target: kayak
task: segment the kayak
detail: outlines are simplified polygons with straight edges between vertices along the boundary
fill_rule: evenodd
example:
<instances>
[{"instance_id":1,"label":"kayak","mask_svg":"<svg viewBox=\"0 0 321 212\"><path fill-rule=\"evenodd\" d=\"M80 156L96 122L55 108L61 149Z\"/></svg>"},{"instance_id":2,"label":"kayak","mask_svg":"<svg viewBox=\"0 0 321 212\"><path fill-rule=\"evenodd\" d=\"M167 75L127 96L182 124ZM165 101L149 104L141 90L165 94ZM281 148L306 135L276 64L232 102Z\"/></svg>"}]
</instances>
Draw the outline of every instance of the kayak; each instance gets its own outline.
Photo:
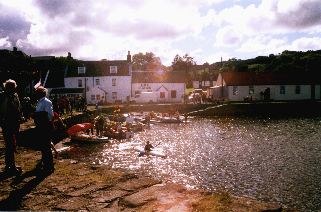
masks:
<instances>
[{"instance_id":1,"label":"kayak","mask_svg":"<svg viewBox=\"0 0 321 212\"><path fill-rule=\"evenodd\" d=\"M154 149L150 151L145 151L143 147L135 147L135 150L139 152L139 156L149 155L165 158L166 156L165 152L164 154L162 150L158 149Z\"/></svg>"}]
</instances>

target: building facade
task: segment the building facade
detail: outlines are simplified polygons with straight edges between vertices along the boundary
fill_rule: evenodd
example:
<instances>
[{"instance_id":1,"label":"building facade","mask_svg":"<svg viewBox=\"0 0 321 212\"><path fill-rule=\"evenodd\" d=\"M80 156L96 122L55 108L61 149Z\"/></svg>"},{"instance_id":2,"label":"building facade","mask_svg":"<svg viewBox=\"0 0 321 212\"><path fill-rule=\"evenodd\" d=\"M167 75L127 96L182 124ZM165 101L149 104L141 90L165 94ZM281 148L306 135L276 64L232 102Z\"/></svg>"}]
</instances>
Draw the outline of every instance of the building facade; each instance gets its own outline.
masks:
<instances>
[{"instance_id":1,"label":"building facade","mask_svg":"<svg viewBox=\"0 0 321 212\"><path fill-rule=\"evenodd\" d=\"M215 87L210 88L213 99L225 99L231 101L258 100L272 100L281 101L304 100L320 100L321 88L321 79L318 74L308 73L276 73L270 72L266 73L244 72L227 72L219 74Z\"/></svg>"},{"instance_id":2,"label":"building facade","mask_svg":"<svg viewBox=\"0 0 321 212\"><path fill-rule=\"evenodd\" d=\"M151 92L155 93L156 97L158 103L180 103L184 101L184 96L186 88L184 75L180 72L164 72L166 71L155 72L133 71L132 74L132 81L131 94L133 98L138 94L145 92ZM139 100L134 100L138 103L139 103Z\"/></svg>"},{"instance_id":3,"label":"building facade","mask_svg":"<svg viewBox=\"0 0 321 212\"><path fill-rule=\"evenodd\" d=\"M99 61L78 61L67 68L66 75L64 79L65 88L84 88L84 95L88 104L124 102L129 102L131 94L131 59L130 52L128 52L127 60Z\"/></svg>"}]
</instances>

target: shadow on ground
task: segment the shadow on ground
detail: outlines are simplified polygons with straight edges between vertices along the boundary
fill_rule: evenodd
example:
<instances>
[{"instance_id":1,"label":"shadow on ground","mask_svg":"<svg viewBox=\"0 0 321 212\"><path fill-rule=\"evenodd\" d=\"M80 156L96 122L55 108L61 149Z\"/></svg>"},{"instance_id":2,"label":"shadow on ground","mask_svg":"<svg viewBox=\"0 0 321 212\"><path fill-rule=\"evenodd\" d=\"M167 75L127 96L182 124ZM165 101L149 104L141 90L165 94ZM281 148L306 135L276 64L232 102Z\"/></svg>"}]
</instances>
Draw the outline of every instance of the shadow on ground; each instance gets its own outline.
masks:
<instances>
[{"instance_id":1,"label":"shadow on ground","mask_svg":"<svg viewBox=\"0 0 321 212\"><path fill-rule=\"evenodd\" d=\"M18 210L21 206L24 197L28 194L42 182L48 175L42 175L39 169L35 168L35 169L29 171L24 173L24 174L15 177L10 185L15 190L12 190L7 198L0 201L0 210L3 211L11 211ZM11 177L12 176L5 175L7 174L3 172L1 173L0 174L0 182Z\"/></svg>"}]
</instances>

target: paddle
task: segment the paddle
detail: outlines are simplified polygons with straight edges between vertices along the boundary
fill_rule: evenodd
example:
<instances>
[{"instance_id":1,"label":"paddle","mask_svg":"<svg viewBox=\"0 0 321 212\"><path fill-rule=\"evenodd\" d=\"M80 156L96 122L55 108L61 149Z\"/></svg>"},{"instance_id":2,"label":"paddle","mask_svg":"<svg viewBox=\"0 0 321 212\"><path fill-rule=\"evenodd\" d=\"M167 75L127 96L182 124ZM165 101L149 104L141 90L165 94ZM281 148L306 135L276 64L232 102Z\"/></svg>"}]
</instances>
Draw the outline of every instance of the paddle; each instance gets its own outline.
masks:
<instances>
[{"instance_id":1,"label":"paddle","mask_svg":"<svg viewBox=\"0 0 321 212\"><path fill-rule=\"evenodd\" d=\"M158 143L158 144L153 147L153 148L159 145L161 142Z\"/></svg>"}]
</instances>

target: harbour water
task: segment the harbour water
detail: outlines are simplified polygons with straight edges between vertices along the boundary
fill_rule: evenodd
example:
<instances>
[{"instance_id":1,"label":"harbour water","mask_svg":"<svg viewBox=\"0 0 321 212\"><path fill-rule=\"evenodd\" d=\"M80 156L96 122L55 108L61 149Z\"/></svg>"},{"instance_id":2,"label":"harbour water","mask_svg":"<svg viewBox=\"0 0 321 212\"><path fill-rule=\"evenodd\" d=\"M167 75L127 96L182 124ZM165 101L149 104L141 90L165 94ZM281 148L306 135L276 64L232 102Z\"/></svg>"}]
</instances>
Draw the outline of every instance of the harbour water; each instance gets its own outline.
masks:
<instances>
[{"instance_id":1,"label":"harbour water","mask_svg":"<svg viewBox=\"0 0 321 212\"><path fill-rule=\"evenodd\" d=\"M321 211L321 118L293 118L281 119L259 118L192 118L188 123L180 124L155 124L143 132L136 133L131 140L118 141L114 140L108 143L87 147L81 146L77 147L81 153L79 159L94 164L101 164L112 167L154 176L163 180L183 184L191 188L200 188L212 191L227 191L235 195L246 196L265 201L276 201L288 207L293 207L303 211ZM144 145L148 140L167 155L165 159L160 157L148 156L139 157L135 147Z\"/></svg>"}]
</instances>

